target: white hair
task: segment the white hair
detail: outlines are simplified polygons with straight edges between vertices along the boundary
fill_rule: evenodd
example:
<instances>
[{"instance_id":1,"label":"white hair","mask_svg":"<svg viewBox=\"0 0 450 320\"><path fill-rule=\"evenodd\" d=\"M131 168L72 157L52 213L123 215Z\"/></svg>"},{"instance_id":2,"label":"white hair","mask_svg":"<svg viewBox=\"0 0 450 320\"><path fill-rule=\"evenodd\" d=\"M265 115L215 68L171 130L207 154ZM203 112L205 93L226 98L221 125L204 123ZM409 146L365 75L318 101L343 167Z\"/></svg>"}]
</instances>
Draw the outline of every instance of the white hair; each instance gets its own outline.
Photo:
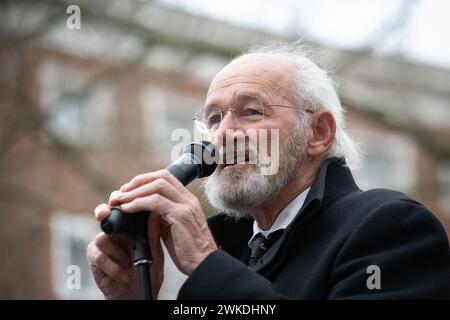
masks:
<instances>
[{"instance_id":1,"label":"white hair","mask_svg":"<svg viewBox=\"0 0 450 320\"><path fill-rule=\"evenodd\" d=\"M294 43L268 46L258 46L249 48L239 57L250 54L267 55L276 57L285 58L292 60L296 66L295 74L296 82L296 95L298 99L299 106L313 110L326 109L332 113L336 122L336 132L334 140L328 154L328 158L333 157L345 157L348 166L352 169L357 169L360 165L360 151L356 144L346 131L345 116L345 111L340 101L337 91L335 82L329 73L317 65L309 58L310 54L304 45L298 42Z\"/></svg>"}]
</instances>

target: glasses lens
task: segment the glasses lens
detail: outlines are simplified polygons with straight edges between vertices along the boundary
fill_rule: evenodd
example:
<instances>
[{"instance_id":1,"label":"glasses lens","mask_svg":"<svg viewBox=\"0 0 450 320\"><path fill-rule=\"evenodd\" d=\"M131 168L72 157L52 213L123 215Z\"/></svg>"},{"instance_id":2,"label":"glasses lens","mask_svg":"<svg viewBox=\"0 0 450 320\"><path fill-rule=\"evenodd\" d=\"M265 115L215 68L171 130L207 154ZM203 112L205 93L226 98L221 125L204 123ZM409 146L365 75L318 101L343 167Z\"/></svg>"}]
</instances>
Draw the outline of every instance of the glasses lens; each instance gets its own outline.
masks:
<instances>
[{"instance_id":1,"label":"glasses lens","mask_svg":"<svg viewBox=\"0 0 450 320\"><path fill-rule=\"evenodd\" d=\"M203 134L207 134L209 130L208 129L205 123L199 119L194 119L194 123L198 131Z\"/></svg>"},{"instance_id":2,"label":"glasses lens","mask_svg":"<svg viewBox=\"0 0 450 320\"><path fill-rule=\"evenodd\" d=\"M209 130L214 130L218 128L222 120L222 112L220 109L216 108L209 108L205 110L204 117L204 122Z\"/></svg>"},{"instance_id":3,"label":"glasses lens","mask_svg":"<svg viewBox=\"0 0 450 320\"><path fill-rule=\"evenodd\" d=\"M238 110L238 115L237 115L242 121L247 122L257 122L262 120L264 116L264 108L262 104L258 102L248 102L241 106Z\"/></svg>"}]
</instances>

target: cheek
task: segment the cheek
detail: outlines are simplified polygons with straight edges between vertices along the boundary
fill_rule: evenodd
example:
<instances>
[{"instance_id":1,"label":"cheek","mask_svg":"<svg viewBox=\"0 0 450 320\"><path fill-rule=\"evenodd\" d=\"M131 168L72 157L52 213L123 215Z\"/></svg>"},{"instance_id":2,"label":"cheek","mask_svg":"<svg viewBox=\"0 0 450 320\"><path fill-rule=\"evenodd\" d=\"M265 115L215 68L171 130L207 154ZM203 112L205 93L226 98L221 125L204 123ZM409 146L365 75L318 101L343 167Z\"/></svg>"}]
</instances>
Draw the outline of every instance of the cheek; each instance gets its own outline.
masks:
<instances>
[{"instance_id":1,"label":"cheek","mask_svg":"<svg viewBox=\"0 0 450 320\"><path fill-rule=\"evenodd\" d=\"M280 128L279 126L275 126L269 127L265 126L265 127L254 128L250 128L245 131L246 136L246 140L256 146L260 150L265 150L270 156L272 146L276 147L280 145L284 141L290 138L292 131L288 128Z\"/></svg>"},{"instance_id":2,"label":"cheek","mask_svg":"<svg viewBox=\"0 0 450 320\"><path fill-rule=\"evenodd\" d=\"M294 126L290 124L284 124L286 125L275 128L272 128L267 130L267 139L268 147L270 148L272 144L276 144L281 145L291 139L293 135L293 131L295 124Z\"/></svg>"},{"instance_id":3,"label":"cheek","mask_svg":"<svg viewBox=\"0 0 450 320\"><path fill-rule=\"evenodd\" d=\"M216 147L220 147L221 146L223 142L223 138L219 133L217 130L216 132L212 133L211 134L210 138L210 142L216 146Z\"/></svg>"}]
</instances>

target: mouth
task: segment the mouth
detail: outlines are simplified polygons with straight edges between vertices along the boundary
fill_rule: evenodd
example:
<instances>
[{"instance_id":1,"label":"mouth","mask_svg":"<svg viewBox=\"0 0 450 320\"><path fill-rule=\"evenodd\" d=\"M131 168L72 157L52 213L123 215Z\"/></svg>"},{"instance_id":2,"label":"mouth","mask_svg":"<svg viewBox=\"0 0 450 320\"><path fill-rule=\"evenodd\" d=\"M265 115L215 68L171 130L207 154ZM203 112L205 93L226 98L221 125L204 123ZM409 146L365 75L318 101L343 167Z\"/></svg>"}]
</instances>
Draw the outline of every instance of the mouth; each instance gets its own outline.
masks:
<instances>
[{"instance_id":1,"label":"mouth","mask_svg":"<svg viewBox=\"0 0 450 320\"><path fill-rule=\"evenodd\" d=\"M227 154L223 154L223 158L222 159L223 163L218 166L222 169L223 169L227 167L231 167L237 165L243 165L248 164L250 163L251 157L248 151L246 151L244 155L239 155L235 152L233 157L232 159L228 159L226 155Z\"/></svg>"},{"instance_id":2,"label":"mouth","mask_svg":"<svg viewBox=\"0 0 450 320\"><path fill-rule=\"evenodd\" d=\"M239 162L228 164L224 164L220 165L220 166L222 170L226 168L231 167L238 165L246 165L250 163L247 161L241 161L243 162Z\"/></svg>"},{"instance_id":3,"label":"mouth","mask_svg":"<svg viewBox=\"0 0 450 320\"><path fill-rule=\"evenodd\" d=\"M240 143L238 143L239 141L234 143L230 143L220 148L220 159L218 167L218 170L222 170L229 167L234 167L237 165L246 165L247 168L250 165L258 165L258 151L256 145L252 144L247 141Z\"/></svg>"}]
</instances>

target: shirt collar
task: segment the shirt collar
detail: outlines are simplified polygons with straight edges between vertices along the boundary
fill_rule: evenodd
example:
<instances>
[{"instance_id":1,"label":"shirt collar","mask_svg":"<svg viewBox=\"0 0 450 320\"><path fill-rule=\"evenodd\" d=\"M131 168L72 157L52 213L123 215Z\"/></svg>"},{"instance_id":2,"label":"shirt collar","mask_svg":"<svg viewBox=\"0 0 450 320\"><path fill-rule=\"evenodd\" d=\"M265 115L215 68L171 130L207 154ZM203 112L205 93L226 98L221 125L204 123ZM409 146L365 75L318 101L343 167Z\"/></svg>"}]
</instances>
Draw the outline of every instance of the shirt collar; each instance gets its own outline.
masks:
<instances>
[{"instance_id":1,"label":"shirt collar","mask_svg":"<svg viewBox=\"0 0 450 320\"><path fill-rule=\"evenodd\" d=\"M289 225L294 219L302 207L309 192L310 188L308 188L301 193L288 204L280 213L272 225L268 230L263 230L257 225L256 219L253 223L253 235L248 242L249 247L252 247L253 242L258 234L261 233L266 239L268 235L273 232L282 229L286 229Z\"/></svg>"}]
</instances>

